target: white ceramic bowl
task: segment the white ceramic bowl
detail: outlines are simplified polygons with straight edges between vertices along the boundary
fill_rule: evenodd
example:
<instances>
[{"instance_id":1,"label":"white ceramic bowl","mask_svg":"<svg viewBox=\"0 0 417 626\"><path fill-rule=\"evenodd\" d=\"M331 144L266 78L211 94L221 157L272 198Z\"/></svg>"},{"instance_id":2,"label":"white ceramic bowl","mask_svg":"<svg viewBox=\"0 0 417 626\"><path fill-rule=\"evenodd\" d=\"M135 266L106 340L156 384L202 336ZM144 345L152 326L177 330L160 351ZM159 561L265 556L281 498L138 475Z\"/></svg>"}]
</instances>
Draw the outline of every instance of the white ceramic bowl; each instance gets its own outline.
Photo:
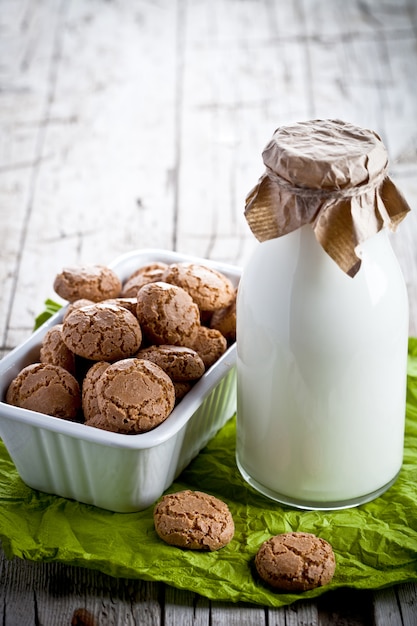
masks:
<instances>
[{"instance_id":1,"label":"white ceramic bowl","mask_svg":"<svg viewBox=\"0 0 417 626\"><path fill-rule=\"evenodd\" d=\"M162 424L147 433L132 435L113 433L13 406L0 401L0 434L23 481L32 488L118 512L129 512L141 510L151 505L172 483L179 474L236 411L235 361L236 349L233 344L193 387ZM125 254L109 264L123 281L138 267L154 261L170 263L185 261L194 262L215 268L227 275L236 286L241 273L239 268L163 250L145 249ZM60 323L65 309L61 309L24 342L0 361L0 399L4 399L9 384L23 367L39 360L39 351L43 336L52 325Z\"/></svg>"}]
</instances>

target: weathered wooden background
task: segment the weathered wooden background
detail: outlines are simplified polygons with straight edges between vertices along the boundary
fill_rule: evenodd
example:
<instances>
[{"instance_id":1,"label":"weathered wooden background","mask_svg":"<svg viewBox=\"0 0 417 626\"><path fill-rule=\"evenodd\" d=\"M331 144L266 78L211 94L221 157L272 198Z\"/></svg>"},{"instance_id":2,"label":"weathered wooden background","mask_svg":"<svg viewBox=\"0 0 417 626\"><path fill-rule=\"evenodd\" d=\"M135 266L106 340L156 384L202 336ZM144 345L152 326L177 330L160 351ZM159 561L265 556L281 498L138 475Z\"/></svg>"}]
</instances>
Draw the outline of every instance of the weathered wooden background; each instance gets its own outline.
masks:
<instances>
[{"instance_id":1,"label":"weathered wooden background","mask_svg":"<svg viewBox=\"0 0 417 626\"><path fill-rule=\"evenodd\" d=\"M52 278L65 265L82 262L106 263L130 249L146 247L166 248L243 265L255 243L243 217L244 197L264 170L260 153L278 125L310 118L337 117L378 131L387 146L391 161L391 176L417 210L417 0L0 0L0 349L2 355L27 337L46 297L53 297ZM157 585L111 579L94 572L52 564L40 564L0 561L0 622L6 626L69 624L75 608L87 607L102 625L113 624L265 624L417 625L417 594L415 584L370 594L350 592L325 595L318 603L304 603L278 611L225 606ZM405 275L410 297L410 334L417 334L417 219L414 211L392 238Z\"/></svg>"}]
</instances>

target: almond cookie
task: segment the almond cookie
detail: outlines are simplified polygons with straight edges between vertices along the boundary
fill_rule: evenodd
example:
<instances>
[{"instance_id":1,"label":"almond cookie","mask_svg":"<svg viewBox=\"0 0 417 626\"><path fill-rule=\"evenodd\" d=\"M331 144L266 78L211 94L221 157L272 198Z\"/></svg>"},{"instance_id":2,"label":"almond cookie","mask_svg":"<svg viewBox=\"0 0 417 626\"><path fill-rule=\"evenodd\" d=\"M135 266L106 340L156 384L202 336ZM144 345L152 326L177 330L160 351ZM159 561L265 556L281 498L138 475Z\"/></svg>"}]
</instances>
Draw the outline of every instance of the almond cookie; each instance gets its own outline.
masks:
<instances>
[{"instance_id":1,"label":"almond cookie","mask_svg":"<svg viewBox=\"0 0 417 626\"><path fill-rule=\"evenodd\" d=\"M79 299L72 302L68 304L65 310L62 321L64 321L73 310L78 309L95 303L91 300L83 298L84 299Z\"/></svg>"},{"instance_id":2,"label":"almond cookie","mask_svg":"<svg viewBox=\"0 0 417 626\"><path fill-rule=\"evenodd\" d=\"M214 311L211 317L210 323L210 327L219 331L231 345L236 339L236 293L235 297L231 304L227 307Z\"/></svg>"},{"instance_id":3,"label":"almond cookie","mask_svg":"<svg viewBox=\"0 0 417 626\"><path fill-rule=\"evenodd\" d=\"M88 426L104 430L110 431L110 428L108 426L108 422L107 418L100 413L97 413L91 417L86 421L84 422L86 426Z\"/></svg>"},{"instance_id":4,"label":"almond cookie","mask_svg":"<svg viewBox=\"0 0 417 626\"><path fill-rule=\"evenodd\" d=\"M187 394L191 389L193 385L194 384L190 381L173 381L175 393L175 401L177 405Z\"/></svg>"},{"instance_id":5,"label":"almond cookie","mask_svg":"<svg viewBox=\"0 0 417 626\"><path fill-rule=\"evenodd\" d=\"M168 375L174 382L181 382L195 380L199 379L205 373L205 366L199 354L194 350L182 346L166 345L152 346L141 350L136 354L137 358L147 359L159 365Z\"/></svg>"},{"instance_id":6,"label":"almond cookie","mask_svg":"<svg viewBox=\"0 0 417 626\"><path fill-rule=\"evenodd\" d=\"M102 301L102 304L111 304L115 305L120 306L129 310L136 318L137 302L136 297L118 297L120 298L109 299Z\"/></svg>"},{"instance_id":7,"label":"almond cookie","mask_svg":"<svg viewBox=\"0 0 417 626\"><path fill-rule=\"evenodd\" d=\"M164 273L161 280L181 287L189 293L198 306L201 311L211 311L228 306L233 300L235 290L231 282L225 275L214 269L199 264L183 262L179 263L171 264Z\"/></svg>"},{"instance_id":8,"label":"almond cookie","mask_svg":"<svg viewBox=\"0 0 417 626\"><path fill-rule=\"evenodd\" d=\"M118 361L110 365L101 375L95 385L100 413L103 418L103 428L110 431L127 434L136 434L148 431L156 427L168 417L175 405L175 393L172 381L159 366L149 361L133 358Z\"/></svg>"},{"instance_id":9,"label":"almond cookie","mask_svg":"<svg viewBox=\"0 0 417 626\"><path fill-rule=\"evenodd\" d=\"M200 315L198 307L187 292L178 286L159 281L144 285L137 294L137 317L142 329L150 343L159 345L166 344L184 346L188 347L193 341L200 326Z\"/></svg>"},{"instance_id":10,"label":"almond cookie","mask_svg":"<svg viewBox=\"0 0 417 626\"><path fill-rule=\"evenodd\" d=\"M293 592L304 591L328 584L333 577L336 565L334 552L330 544L323 539L309 533L299 532L292 532L275 536L264 542L259 549L255 558L255 567L260 577L271 586L278 589Z\"/></svg>"},{"instance_id":11,"label":"almond cookie","mask_svg":"<svg viewBox=\"0 0 417 626\"><path fill-rule=\"evenodd\" d=\"M69 267L63 269L55 278L53 286L56 293L64 299L70 302L80 299L86 299L96 302L111 298L115 298L119 296L121 291L122 285L120 280L114 271L107 267L102 265L93 265L89 266Z\"/></svg>"},{"instance_id":12,"label":"almond cookie","mask_svg":"<svg viewBox=\"0 0 417 626\"><path fill-rule=\"evenodd\" d=\"M98 361L88 369L82 383L82 406L85 423L88 423L97 417L100 413L97 397L96 383L104 371L108 368L110 364L104 361Z\"/></svg>"},{"instance_id":13,"label":"almond cookie","mask_svg":"<svg viewBox=\"0 0 417 626\"><path fill-rule=\"evenodd\" d=\"M59 366L47 363L37 363L24 367L11 383L6 393L6 402L12 405L64 419L73 420L77 417L81 402L79 385L75 378L66 370Z\"/></svg>"},{"instance_id":14,"label":"almond cookie","mask_svg":"<svg viewBox=\"0 0 417 626\"><path fill-rule=\"evenodd\" d=\"M187 490L163 496L159 503L155 506L153 515L156 532L161 539L170 545L195 550L203 550L214 551L226 546L232 539L234 535L234 522L228 506L222 501L211 495L198 491Z\"/></svg>"},{"instance_id":15,"label":"almond cookie","mask_svg":"<svg viewBox=\"0 0 417 626\"><path fill-rule=\"evenodd\" d=\"M124 282L121 294L122 297L136 297L139 290L141 288L148 283L160 281L164 272L168 266L166 263L159 262L156 262L145 265L137 270Z\"/></svg>"},{"instance_id":16,"label":"almond cookie","mask_svg":"<svg viewBox=\"0 0 417 626\"><path fill-rule=\"evenodd\" d=\"M40 350L40 363L48 363L62 367L74 375L75 373L75 355L66 345L63 340L62 333L63 324L57 324L49 329L44 336Z\"/></svg>"},{"instance_id":17,"label":"almond cookie","mask_svg":"<svg viewBox=\"0 0 417 626\"><path fill-rule=\"evenodd\" d=\"M218 330L210 328L204 326L200 326L195 339L192 345L192 347L200 356L206 368L207 369L217 361L227 349L227 340Z\"/></svg>"},{"instance_id":18,"label":"almond cookie","mask_svg":"<svg viewBox=\"0 0 417 626\"><path fill-rule=\"evenodd\" d=\"M141 328L136 317L125 308L110 304L99 303L74 310L63 322L62 336L67 347L79 356L96 361L111 361L131 356L139 349L142 338Z\"/></svg>"}]
</instances>

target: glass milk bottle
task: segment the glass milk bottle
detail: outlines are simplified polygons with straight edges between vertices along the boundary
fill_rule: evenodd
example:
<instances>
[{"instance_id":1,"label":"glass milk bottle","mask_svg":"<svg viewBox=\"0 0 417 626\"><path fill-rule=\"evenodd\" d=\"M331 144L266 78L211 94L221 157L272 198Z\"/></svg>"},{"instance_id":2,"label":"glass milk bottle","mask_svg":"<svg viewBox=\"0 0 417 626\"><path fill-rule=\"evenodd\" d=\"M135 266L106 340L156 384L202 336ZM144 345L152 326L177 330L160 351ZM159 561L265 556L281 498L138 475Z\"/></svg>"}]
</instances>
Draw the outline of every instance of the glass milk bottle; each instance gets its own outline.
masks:
<instances>
[{"instance_id":1,"label":"glass milk bottle","mask_svg":"<svg viewBox=\"0 0 417 626\"><path fill-rule=\"evenodd\" d=\"M245 214L252 230L260 242L243 272L237 300L237 367L238 385L236 461L245 480L261 493L281 503L305 509L336 509L358 505L376 497L392 485L401 469L403 454L408 330L408 304L405 284L385 227L394 228L410 209L387 175L386 151L377 134L336 120L317 120L279 128L263 153L267 171L248 197Z\"/></svg>"}]
</instances>

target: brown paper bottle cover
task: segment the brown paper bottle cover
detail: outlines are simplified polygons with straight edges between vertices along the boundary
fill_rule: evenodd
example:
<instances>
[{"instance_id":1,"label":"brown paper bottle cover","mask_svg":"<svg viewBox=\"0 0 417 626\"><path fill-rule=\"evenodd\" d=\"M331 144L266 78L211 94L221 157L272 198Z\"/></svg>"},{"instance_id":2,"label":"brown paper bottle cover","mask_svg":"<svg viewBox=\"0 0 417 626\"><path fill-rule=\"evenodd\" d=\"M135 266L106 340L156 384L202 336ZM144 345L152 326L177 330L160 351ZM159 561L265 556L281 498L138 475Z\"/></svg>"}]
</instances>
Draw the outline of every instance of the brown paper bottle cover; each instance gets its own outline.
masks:
<instances>
[{"instance_id":1,"label":"brown paper bottle cover","mask_svg":"<svg viewBox=\"0 0 417 626\"><path fill-rule=\"evenodd\" d=\"M411 209L388 175L388 158L386 149L377 133L339 120L313 120L279 127L262 153L266 171L246 198L245 216L252 231L260 242L285 235L308 223L312 225L317 240L334 261L350 276L354 276L360 268L360 261L355 251L359 245L386 226L393 231Z\"/></svg>"}]
</instances>

